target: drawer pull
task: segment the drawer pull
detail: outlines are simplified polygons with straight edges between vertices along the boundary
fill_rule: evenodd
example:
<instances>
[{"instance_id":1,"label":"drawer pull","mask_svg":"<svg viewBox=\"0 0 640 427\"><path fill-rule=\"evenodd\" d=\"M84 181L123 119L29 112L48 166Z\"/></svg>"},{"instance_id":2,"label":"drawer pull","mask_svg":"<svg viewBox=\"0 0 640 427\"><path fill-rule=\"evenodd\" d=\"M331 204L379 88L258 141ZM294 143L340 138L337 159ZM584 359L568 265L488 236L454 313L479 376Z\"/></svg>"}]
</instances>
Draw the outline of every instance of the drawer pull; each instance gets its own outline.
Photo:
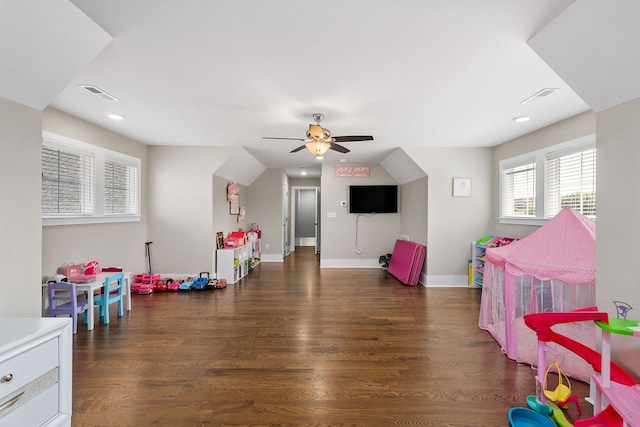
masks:
<instances>
[{"instance_id":1,"label":"drawer pull","mask_svg":"<svg viewBox=\"0 0 640 427\"><path fill-rule=\"evenodd\" d=\"M8 401L1 405L0 406L0 413L8 409L12 406L17 403L24 394L24 392L22 392L17 395Z\"/></svg>"},{"instance_id":2,"label":"drawer pull","mask_svg":"<svg viewBox=\"0 0 640 427\"><path fill-rule=\"evenodd\" d=\"M10 382L13 378L13 374L7 374L1 378L2 381L0 382Z\"/></svg>"}]
</instances>

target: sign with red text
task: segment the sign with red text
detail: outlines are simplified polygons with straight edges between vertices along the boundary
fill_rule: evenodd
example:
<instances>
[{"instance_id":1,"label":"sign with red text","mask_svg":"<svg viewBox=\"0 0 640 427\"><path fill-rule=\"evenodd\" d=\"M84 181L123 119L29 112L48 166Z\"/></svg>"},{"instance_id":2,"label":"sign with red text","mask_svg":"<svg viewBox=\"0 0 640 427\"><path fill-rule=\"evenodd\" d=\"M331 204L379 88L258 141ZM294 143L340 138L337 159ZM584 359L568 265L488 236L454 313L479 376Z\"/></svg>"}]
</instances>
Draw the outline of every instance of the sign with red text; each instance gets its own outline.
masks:
<instances>
[{"instance_id":1,"label":"sign with red text","mask_svg":"<svg viewBox=\"0 0 640 427\"><path fill-rule=\"evenodd\" d=\"M334 171L336 177L361 178L370 178L370 170L369 166L335 166Z\"/></svg>"}]
</instances>

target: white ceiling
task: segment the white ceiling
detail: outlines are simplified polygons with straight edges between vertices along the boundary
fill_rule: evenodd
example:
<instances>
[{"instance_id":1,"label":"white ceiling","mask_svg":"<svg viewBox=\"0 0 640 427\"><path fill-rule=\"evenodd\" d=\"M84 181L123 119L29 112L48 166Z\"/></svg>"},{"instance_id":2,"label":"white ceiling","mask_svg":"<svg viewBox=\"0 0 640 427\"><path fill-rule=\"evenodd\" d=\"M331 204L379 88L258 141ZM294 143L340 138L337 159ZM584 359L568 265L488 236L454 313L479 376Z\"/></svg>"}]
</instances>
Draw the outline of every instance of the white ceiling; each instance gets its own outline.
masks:
<instances>
[{"instance_id":1,"label":"white ceiling","mask_svg":"<svg viewBox=\"0 0 640 427\"><path fill-rule=\"evenodd\" d=\"M399 147L490 147L575 115L590 108L554 70L533 50L527 42L557 16L575 2L571 0L327 0L322 2L303 0L189 0L71 0L76 6L114 39L51 100L50 106L149 145L190 145L241 146L267 168L283 168L296 177L302 167L319 172L318 162L305 150L289 155L289 151L303 143L295 141L263 140L262 136L303 137L314 112L325 113L323 125L335 135L373 135L375 141L343 143L352 152L345 155L330 151L324 162L380 163ZM77 87L81 84L92 84L121 100L108 101ZM528 105L519 103L544 88L560 88L556 93ZM115 122L106 117L107 111L126 115L125 121ZM517 125L511 118L530 114L531 121ZM65 21L48 11L52 24L65 25ZM76 42L90 37L84 32L74 32ZM19 46L23 43L13 28L13 38ZM71 45L56 46L57 51L69 51ZM46 30L32 36L47 40ZM16 3L21 0L1 0Z\"/></svg>"}]
</instances>

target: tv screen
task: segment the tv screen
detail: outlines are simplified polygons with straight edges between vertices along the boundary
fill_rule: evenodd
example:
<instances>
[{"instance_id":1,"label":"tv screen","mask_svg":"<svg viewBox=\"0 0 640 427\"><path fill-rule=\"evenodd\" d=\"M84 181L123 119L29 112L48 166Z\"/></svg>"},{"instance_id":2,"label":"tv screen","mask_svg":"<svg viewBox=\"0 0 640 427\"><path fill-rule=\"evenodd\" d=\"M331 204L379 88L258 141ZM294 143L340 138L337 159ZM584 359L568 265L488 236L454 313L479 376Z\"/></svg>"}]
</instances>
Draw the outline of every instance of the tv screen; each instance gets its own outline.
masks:
<instances>
[{"instance_id":1,"label":"tv screen","mask_svg":"<svg viewBox=\"0 0 640 427\"><path fill-rule=\"evenodd\" d=\"M349 186L349 213L398 213L398 202L397 185L362 185L360 186Z\"/></svg>"}]
</instances>

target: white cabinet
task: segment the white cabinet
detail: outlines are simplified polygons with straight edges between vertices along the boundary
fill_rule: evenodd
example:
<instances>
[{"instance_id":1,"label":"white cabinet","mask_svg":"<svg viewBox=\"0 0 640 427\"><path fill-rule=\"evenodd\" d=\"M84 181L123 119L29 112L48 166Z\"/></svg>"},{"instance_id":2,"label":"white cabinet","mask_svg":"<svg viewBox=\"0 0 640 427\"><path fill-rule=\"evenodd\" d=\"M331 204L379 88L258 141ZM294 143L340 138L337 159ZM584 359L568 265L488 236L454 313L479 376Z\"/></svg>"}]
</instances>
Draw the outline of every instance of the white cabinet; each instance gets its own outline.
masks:
<instances>
[{"instance_id":1,"label":"white cabinet","mask_svg":"<svg viewBox=\"0 0 640 427\"><path fill-rule=\"evenodd\" d=\"M0 318L0 427L19 426L70 426L72 405L72 322L70 318Z\"/></svg>"},{"instance_id":2,"label":"white cabinet","mask_svg":"<svg viewBox=\"0 0 640 427\"><path fill-rule=\"evenodd\" d=\"M247 274L249 270L248 245L244 245L236 248L218 249L216 252L216 277L218 280L223 279L227 280L228 285L229 284L235 283Z\"/></svg>"}]
</instances>

